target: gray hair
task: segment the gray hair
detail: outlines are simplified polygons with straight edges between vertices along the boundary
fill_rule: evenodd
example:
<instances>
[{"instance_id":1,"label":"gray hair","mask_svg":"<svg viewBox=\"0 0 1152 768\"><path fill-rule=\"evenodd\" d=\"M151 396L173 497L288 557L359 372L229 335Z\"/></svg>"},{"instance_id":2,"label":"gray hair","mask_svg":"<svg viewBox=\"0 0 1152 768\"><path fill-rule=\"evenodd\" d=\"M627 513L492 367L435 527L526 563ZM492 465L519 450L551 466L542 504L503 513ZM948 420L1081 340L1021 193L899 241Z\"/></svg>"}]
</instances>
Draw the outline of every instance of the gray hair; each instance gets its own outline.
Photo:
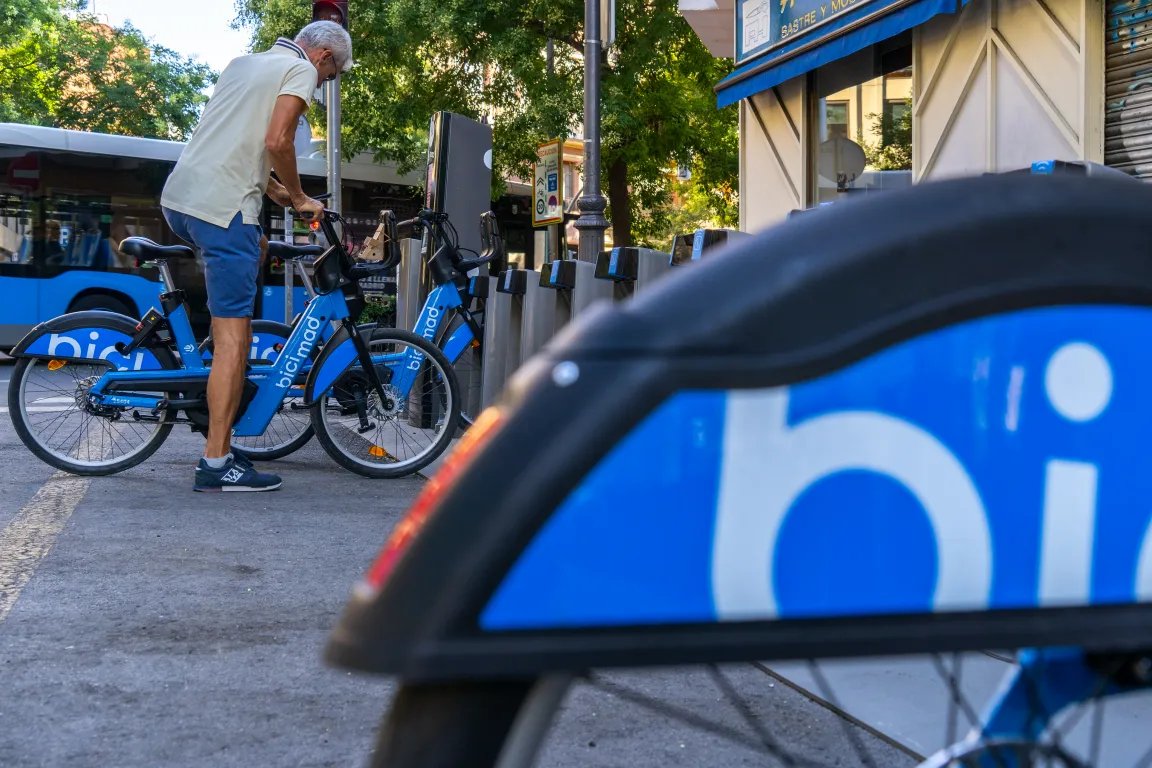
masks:
<instances>
[{"instance_id":1,"label":"gray hair","mask_svg":"<svg viewBox=\"0 0 1152 768\"><path fill-rule=\"evenodd\" d=\"M331 21L317 21L309 24L300 30L295 39L296 44L307 50L324 49L330 50L340 71L347 72L352 66L352 43L349 33L341 25Z\"/></svg>"}]
</instances>

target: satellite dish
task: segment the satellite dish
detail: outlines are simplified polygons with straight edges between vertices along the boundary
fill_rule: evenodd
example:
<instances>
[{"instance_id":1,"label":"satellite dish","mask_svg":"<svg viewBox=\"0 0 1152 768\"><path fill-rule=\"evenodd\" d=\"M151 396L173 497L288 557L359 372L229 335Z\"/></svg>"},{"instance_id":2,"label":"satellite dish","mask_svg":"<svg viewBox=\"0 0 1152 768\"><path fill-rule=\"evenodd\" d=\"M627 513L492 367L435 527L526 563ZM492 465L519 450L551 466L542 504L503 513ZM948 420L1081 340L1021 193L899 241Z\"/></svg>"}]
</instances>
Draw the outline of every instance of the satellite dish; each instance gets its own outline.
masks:
<instances>
[{"instance_id":1,"label":"satellite dish","mask_svg":"<svg viewBox=\"0 0 1152 768\"><path fill-rule=\"evenodd\" d=\"M863 172L867 163L864 151L860 145L846 138L835 137L820 144L818 159L818 172L820 177L841 187L858 179Z\"/></svg>"}]
</instances>

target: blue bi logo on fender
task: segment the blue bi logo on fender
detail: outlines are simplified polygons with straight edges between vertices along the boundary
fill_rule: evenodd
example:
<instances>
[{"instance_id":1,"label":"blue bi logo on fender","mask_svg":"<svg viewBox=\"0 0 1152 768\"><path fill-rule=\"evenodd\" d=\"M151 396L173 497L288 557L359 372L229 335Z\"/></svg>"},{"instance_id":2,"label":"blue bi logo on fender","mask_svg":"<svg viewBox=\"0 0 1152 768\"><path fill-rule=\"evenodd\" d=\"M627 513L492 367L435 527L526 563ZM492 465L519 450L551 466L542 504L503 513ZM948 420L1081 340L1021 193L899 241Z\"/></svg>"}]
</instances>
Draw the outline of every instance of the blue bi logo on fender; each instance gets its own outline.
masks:
<instances>
[{"instance_id":1,"label":"blue bi logo on fender","mask_svg":"<svg viewBox=\"0 0 1152 768\"><path fill-rule=\"evenodd\" d=\"M642 422L572 492L515 564L481 616L485 629L508 629L789 618L1080 605L1152 601L1152 454L1148 449L1152 415L1152 356L1141 353L1152 332L1152 310L1117 305L1036 309L972 321L913 339L825 377L782 389L680 392Z\"/></svg>"},{"instance_id":2,"label":"blue bi logo on fender","mask_svg":"<svg viewBox=\"0 0 1152 768\"><path fill-rule=\"evenodd\" d=\"M155 356L149 350L136 350L128 359L116 351L115 343L120 342L126 344L131 341L131 337L123 333L105 328L79 328L66 331L48 333L34 340L23 353L27 356L45 356L74 359L105 360L120 370L157 370L161 367Z\"/></svg>"}]
</instances>

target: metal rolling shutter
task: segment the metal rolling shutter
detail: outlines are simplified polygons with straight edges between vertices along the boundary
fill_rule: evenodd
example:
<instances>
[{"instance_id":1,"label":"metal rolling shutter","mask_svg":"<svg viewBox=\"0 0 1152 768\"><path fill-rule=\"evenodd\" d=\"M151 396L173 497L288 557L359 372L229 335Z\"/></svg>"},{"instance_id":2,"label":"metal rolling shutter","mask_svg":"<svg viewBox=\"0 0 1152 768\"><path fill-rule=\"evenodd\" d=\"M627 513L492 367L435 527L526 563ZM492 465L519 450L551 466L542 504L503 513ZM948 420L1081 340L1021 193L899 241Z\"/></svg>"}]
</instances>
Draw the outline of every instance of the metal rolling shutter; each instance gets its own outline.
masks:
<instances>
[{"instance_id":1,"label":"metal rolling shutter","mask_svg":"<svg viewBox=\"0 0 1152 768\"><path fill-rule=\"evenodd\" d=\"M1152 0L1112 0L1107 6L1105 138L1105 163L1140 178L1152 179Z\"/></svg>"}]
</instances>

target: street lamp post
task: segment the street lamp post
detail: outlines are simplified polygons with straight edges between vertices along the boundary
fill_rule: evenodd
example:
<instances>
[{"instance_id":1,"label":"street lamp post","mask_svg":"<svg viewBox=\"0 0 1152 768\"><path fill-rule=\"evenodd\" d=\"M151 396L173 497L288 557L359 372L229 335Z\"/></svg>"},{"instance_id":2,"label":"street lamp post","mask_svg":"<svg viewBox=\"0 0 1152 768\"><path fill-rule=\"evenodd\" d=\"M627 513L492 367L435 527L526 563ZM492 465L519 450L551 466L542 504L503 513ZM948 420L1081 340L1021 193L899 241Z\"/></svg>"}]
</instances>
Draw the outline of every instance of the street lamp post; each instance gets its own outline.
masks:
<instances>
[{"instance_id":1,"label":"street lamp post","mask_svg":"<svg viewBox=\"0 0 1152 768\"><path fill-rule=\"evenodd\" d=\"M341 145L341 107L340 76L325 84L327 120L326 160L327 166L327 187L331 196L325 207L338 213L342 212Z\"/></svg>"},{"instance_id":2,"label":"street lamp post","mask_svg":"<svg viewBox=\"0 0 1152 768\"><path fill-rule=\"evenodd\" d=\"M578 200L581 215L574 224L579 231L578 260L594 263L604 246L604 231L609 226L604 214L607 202L600 190L600 70L602 45L600 23L600 0L585 0L584 83L584 189Z\"/></svg>"}]
</instances>

